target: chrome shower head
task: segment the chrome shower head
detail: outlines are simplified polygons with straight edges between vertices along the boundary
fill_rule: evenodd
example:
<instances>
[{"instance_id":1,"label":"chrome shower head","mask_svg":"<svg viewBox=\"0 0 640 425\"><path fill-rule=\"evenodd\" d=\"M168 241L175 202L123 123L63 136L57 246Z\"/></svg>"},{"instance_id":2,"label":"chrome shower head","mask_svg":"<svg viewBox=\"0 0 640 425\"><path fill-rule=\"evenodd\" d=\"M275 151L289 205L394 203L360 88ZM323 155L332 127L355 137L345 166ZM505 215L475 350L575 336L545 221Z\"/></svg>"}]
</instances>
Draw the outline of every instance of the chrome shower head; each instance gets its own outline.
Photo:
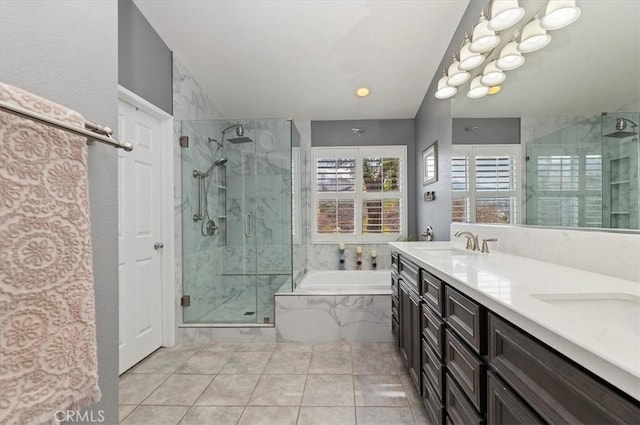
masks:
<instances>
[{"instance_id":1,"label":"chrome shower head","mask_svg":"<svg viewBox=\"0 0 640 425\"><path fill-rule=\"evenodd\" d=\"M235 144L248 143L254 142L253 141L251 138L247 137L239 137L237 138L232 138L228 139L228 142Z\"/></svg>"},{"instance_id":2,"label":"chrome shower head","mask_svg":"<svg viewBox=\"0 0 640 425\"><path fill-rule=\"evenodd\" d=\"M228 131L231 129L235 128L236 135L239 137L243 136L244 132L244 129L242 124L234 124L224 129L222 132L223 135Z\"/></svg>"},{"instance_id":3,"label":"chrome shower head","mask_svg":"<svg viewBox=\"0 0 640 425\"><path fill-rule=\"evenodd\" d=\"M628 119L621 117L616 120L616 130L621 131L626 129L627 125L627 122L631 124L634 129L638 126L634 122Z\"/></svg>"}]
</instances>

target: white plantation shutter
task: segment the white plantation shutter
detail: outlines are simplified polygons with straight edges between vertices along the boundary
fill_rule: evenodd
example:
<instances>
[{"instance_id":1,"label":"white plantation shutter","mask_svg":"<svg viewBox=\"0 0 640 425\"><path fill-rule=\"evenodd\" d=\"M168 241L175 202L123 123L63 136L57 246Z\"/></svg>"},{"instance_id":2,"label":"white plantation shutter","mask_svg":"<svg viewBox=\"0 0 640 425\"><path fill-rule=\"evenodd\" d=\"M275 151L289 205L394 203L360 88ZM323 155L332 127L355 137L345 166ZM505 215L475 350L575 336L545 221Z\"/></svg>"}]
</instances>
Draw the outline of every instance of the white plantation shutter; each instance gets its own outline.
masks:
<instances>
[{"instance_id":1,"label":"white plantation shutter","mask_svg":"<svg viewBox=\"0 0 640 425\"><path fill-rule=\"evenodd\" d=\"M458 145L453 147L452 166L452 221L457 222L497 223L513 224L518 222L518 208L520 196L518 173L518 164L520 156L520 147L516 145Z\"/></svg>"},{"instance_id":2,"label":"white plantation shutter","mask_svg":"<svg viewBox=\"0 0 640 425\"><path fill-rule=\"evenodd\" d=\"M395 240L403 233L406 220L406 146L381 146L379 147L354 147L312 148L315 167L314 180L314 242L334 242L338 241L378 242Z\"/></svg>"}]
</instances>

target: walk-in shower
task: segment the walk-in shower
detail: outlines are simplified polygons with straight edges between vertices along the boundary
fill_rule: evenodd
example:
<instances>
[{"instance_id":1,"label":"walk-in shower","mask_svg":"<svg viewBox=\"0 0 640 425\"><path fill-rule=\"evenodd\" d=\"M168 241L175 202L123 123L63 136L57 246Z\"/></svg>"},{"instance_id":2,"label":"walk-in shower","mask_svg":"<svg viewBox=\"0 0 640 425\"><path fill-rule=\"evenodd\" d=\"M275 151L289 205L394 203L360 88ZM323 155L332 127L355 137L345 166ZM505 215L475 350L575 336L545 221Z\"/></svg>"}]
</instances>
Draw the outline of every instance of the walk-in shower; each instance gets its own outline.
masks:
<instances>
[{"instance_id":1,"label":"walk-in shower","mask_svg":"<svg viewBox=\"0 0 640 425\"><path fill-rule=\"evenodd\" d=\"M237 324L242 326L274 323L274 293L279 290L291 290L292 284L294 249L304 248L301 244L294 245L292 237L292 141L300 136L290 120L245 120L241 121L205 120L206 121L182 121L182 136L189 137L189 147L181 149L182 175L182 293L188 301L183 303L183 323L202 325Z\"/></svg>"},{"instance_id":2,"label":"walk-in shower","mask_svg":"<svg viewBox=\"0 0 640 425\"><path fill-rule=\"evenodd\" d=\"M640 180L639 171L640 157L638 124L640 116L639 112L609 112L578 121L574 124L553 132L526 144L526 177L527 187L526 216L527 224L578 227L598 227L624 229L638 229L640 224Z\"/></svg>"}]
</instances>

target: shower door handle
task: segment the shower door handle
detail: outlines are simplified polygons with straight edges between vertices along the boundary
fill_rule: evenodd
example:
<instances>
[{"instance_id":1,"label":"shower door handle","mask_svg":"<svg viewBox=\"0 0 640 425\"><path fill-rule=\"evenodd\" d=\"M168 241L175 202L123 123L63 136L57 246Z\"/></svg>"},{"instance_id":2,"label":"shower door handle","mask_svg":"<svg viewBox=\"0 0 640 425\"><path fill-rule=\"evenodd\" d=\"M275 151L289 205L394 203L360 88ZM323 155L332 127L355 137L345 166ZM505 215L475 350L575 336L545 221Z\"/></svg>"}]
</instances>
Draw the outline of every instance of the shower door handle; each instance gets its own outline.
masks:
<instances>
[{"instance_id":1,"label":"shower door handle","mask_svg":"<svg viewBox=\"0 0 640 425\"><path fill-rule=\"evenodd\" d=\"M251 235L251 214L247 213L244 217L244 234L245 238L249 238Z\"/></svg>"}]
</instances>

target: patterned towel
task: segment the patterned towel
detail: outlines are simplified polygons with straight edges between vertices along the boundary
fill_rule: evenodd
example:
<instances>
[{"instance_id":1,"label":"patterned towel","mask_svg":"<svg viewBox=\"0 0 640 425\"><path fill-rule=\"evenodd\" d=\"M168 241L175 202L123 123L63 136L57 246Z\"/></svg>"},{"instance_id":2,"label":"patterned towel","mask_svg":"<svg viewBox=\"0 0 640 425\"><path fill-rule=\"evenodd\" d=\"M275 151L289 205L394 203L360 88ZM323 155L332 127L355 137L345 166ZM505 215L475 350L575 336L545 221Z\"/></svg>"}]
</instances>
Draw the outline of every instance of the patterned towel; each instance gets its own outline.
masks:
<instances>
[{"instance_id":1,"label":"patterned towel","mask_svg":"<svg viewBox=\"0 0 640 425\"><path fill-rule=\"evenodd\" d=\"M2 425L55 424L65 416L60 411L81 409L101 399L97 368L94 297L89 214L86 138L4 112L0 112L0 421ZM85 119L78 113L17 88L0 83L0 99L83 128Z\"/></svg>"}]
</instances>

